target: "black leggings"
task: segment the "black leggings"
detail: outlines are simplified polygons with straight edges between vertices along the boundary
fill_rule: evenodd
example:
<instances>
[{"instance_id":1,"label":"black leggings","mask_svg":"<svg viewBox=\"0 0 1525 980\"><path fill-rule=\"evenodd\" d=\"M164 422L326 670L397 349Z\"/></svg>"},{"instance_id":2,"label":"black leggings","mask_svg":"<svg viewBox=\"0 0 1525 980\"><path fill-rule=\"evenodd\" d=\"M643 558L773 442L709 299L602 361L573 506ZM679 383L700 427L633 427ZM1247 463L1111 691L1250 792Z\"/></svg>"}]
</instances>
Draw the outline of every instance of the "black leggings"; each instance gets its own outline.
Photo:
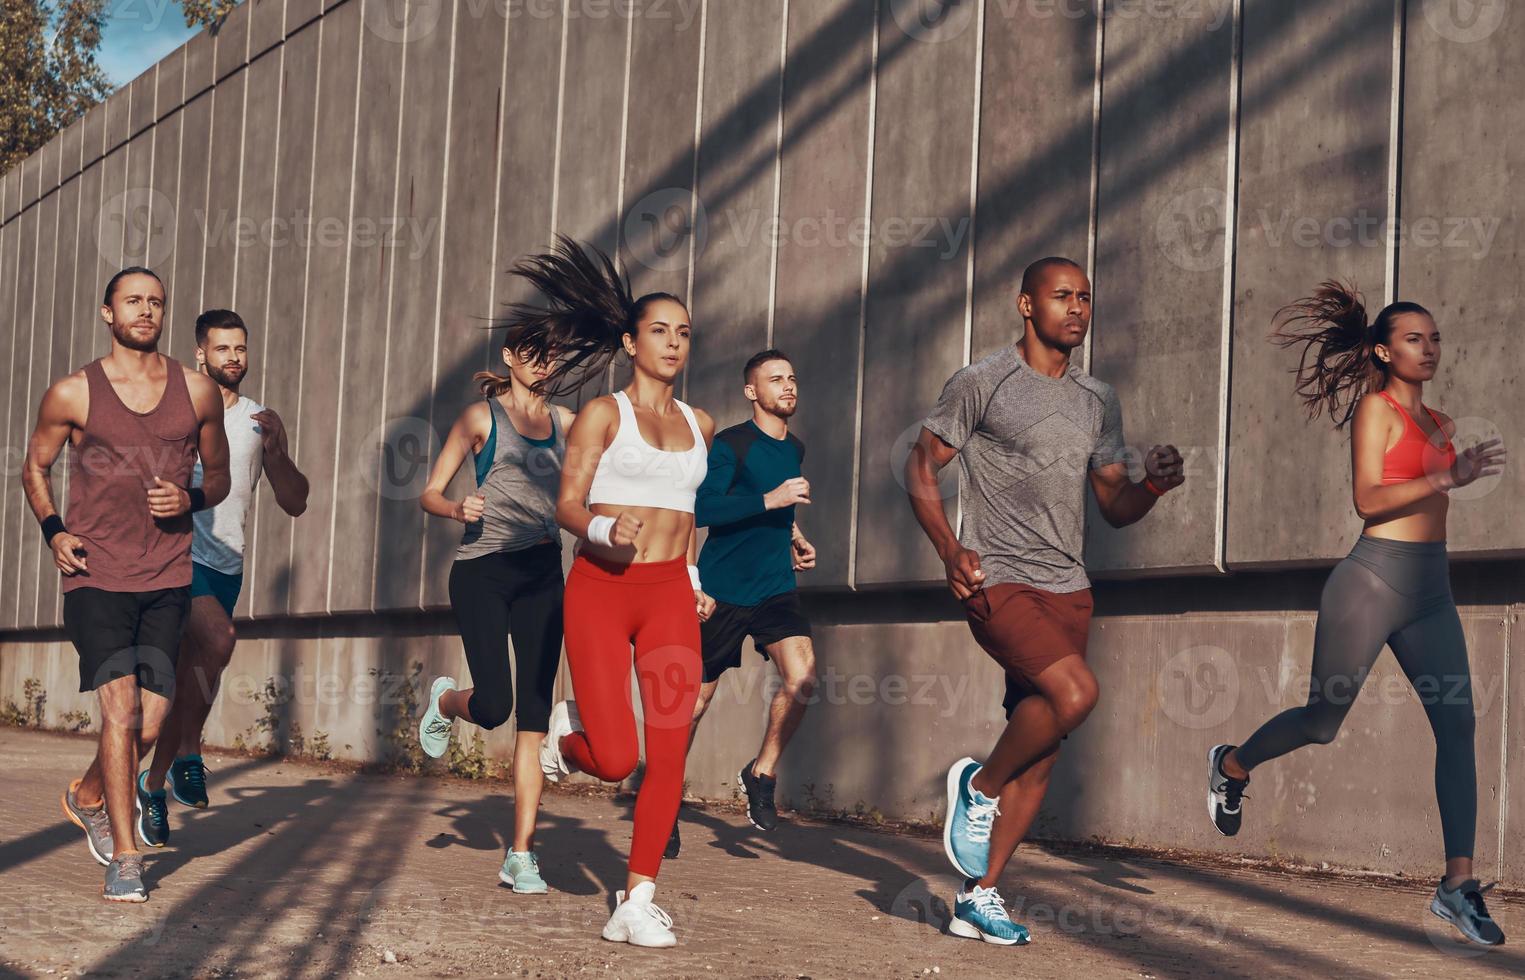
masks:
<instances>
[{"instance_id":1,"label":"black leggings","mask_svg":"<svg viewBox=\"0 0 1525 980\"><path fill-rule=\"evenodd\" d=\"M1259 728L1235 753L1246 770L1308 744L1332 742L1384 644L1390 646L1426 711L1436 744L1434 777L1447 859L1473 856L1477 803L1473 705L1468 657L1460 620L1452 597L1444 542L1401 542L1362 536L1348 557L1333 570L1323 590L1316 630L1308 704L1279 713Z\"/></svg>"},{"instance_id":2,"label":"black leggings","mask_svg":"<svg viewBox=\"0 0 1525 980\"><path fill-rule=\"evenodd\" d=\"M453 562L448 588L475 689L467 705L472 719L479 727L490 730L499 727L516 711L517 731L547 733L553 686L560 657L563 631L563 581L559 543L546 543L518 551L497 553ZM519 688L516 702L507 641L511 632Z\"/></svg>"}]
</instances>

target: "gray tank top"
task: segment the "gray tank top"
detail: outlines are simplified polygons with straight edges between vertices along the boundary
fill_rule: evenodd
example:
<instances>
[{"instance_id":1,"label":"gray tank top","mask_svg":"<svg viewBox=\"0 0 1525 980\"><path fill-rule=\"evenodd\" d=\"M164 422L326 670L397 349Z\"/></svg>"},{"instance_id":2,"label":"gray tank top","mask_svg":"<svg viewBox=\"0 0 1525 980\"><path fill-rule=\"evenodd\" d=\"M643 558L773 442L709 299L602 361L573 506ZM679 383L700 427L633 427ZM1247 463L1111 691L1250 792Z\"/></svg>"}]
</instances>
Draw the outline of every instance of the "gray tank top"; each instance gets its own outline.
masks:
<instances>
[{"instance_id":1,"label":"gray tank top","mask_svg":"<svg viewBox=\"0 0 1525 980\"><path fill-rule=\"evenodd\" d=\"M457 555L458 560L524 549L548 537L559 544L560 532L554 516L566 446L556 409L551 409L551 435L545 440L529 440L518 433L497 398L486 398L493 419L489 438L475 458L478 491L486 497L482 521L467 525Z\"/></svg>"}]
</instances>

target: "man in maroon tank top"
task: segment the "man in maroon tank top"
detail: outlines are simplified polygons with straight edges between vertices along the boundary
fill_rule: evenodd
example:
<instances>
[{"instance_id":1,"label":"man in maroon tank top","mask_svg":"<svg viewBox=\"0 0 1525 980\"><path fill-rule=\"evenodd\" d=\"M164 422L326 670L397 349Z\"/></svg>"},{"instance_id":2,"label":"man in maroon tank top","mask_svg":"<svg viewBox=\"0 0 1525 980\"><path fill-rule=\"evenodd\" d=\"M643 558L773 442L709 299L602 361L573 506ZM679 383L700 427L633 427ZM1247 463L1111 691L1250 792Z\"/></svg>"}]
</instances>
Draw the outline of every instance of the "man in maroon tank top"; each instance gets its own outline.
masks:
<instances>
[{"instance_id":1,"label":"man in maroon tank top","mask_svg":"<svg viewBox=\"0 0 1525 980\"><path fill-rule=\"evenodd\" d=\"M96 690L102 715L98 754L82 778L71 783L63 797L64 813L85 831L91 854L107 868L103 895L111 901L144 902L141 854L134 843L135 778L141 757L152 747L173 695L176 659L191 580L192 511L216 505L228 494L230 480L222 401L214 381L157 352L165 300L164 284L152 271L137 266L118 273L107 285L101 315L113 335L110 354L55 382L44 395L25 463L23 487L63 578L65 627L80 656L80 691ZM70 446L68 527L55 509L49 472L66 443ZM192 468L199 455L204 475L201 487L190 489Z\"/></svg>"}]
</instances>

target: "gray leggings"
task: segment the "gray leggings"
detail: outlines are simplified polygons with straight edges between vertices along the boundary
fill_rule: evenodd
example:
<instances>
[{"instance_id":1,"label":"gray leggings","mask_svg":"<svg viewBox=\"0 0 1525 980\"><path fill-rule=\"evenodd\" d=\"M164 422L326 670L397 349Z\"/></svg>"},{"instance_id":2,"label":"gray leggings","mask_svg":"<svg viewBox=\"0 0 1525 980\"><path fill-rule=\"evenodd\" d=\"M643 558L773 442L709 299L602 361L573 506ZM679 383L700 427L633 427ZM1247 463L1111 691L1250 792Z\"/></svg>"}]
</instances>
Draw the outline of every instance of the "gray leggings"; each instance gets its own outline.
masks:
<instances>
[{"instance_id":1,"label":"gray leggings","mask_svg":"<svg viewBox=\"0 0 1525 980\"><path fill-rule=\"evenodd\" d=\"M1247 770L1311 743L1331 743L1385 643L1390 646L1424 707L1436 741L1435 782L1447 859L1473 856L1477 792L1474 750L1474 716L1468 658L1462 628L1451 593L1445 542L1399 542L1362 535L1350 554L1332 572L1323 590L1316 629L1309 695L1306 706L1285 710L1261 726L1235 753Z\"/></svg>"}]
</instances>

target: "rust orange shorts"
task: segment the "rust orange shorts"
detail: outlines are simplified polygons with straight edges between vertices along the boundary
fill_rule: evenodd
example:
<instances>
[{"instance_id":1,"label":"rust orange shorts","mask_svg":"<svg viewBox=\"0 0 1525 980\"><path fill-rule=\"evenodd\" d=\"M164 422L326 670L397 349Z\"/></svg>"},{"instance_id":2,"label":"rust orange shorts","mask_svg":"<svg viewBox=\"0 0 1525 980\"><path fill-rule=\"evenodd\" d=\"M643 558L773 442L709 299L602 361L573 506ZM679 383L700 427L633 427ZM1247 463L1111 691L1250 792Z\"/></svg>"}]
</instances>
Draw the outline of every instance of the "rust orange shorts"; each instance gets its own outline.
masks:
<instances>
[{"instance_id":1,"label":"rust orange shorts","mask_svg":"<svg viewBox=\"0 0 1525 980\"><path fill-rule=\"evenodd\" d=\"M1093 602L1090 588L1068 593L1053 593L1024 584L1004 583L985 587L964 601L964 610L975 640L1006 672L1006 695L1002 703L1008 718L1019 701L1038 692L1031 681L1051 665L1071 655L1085 656Z\"/></svg>"}]
</instances>

